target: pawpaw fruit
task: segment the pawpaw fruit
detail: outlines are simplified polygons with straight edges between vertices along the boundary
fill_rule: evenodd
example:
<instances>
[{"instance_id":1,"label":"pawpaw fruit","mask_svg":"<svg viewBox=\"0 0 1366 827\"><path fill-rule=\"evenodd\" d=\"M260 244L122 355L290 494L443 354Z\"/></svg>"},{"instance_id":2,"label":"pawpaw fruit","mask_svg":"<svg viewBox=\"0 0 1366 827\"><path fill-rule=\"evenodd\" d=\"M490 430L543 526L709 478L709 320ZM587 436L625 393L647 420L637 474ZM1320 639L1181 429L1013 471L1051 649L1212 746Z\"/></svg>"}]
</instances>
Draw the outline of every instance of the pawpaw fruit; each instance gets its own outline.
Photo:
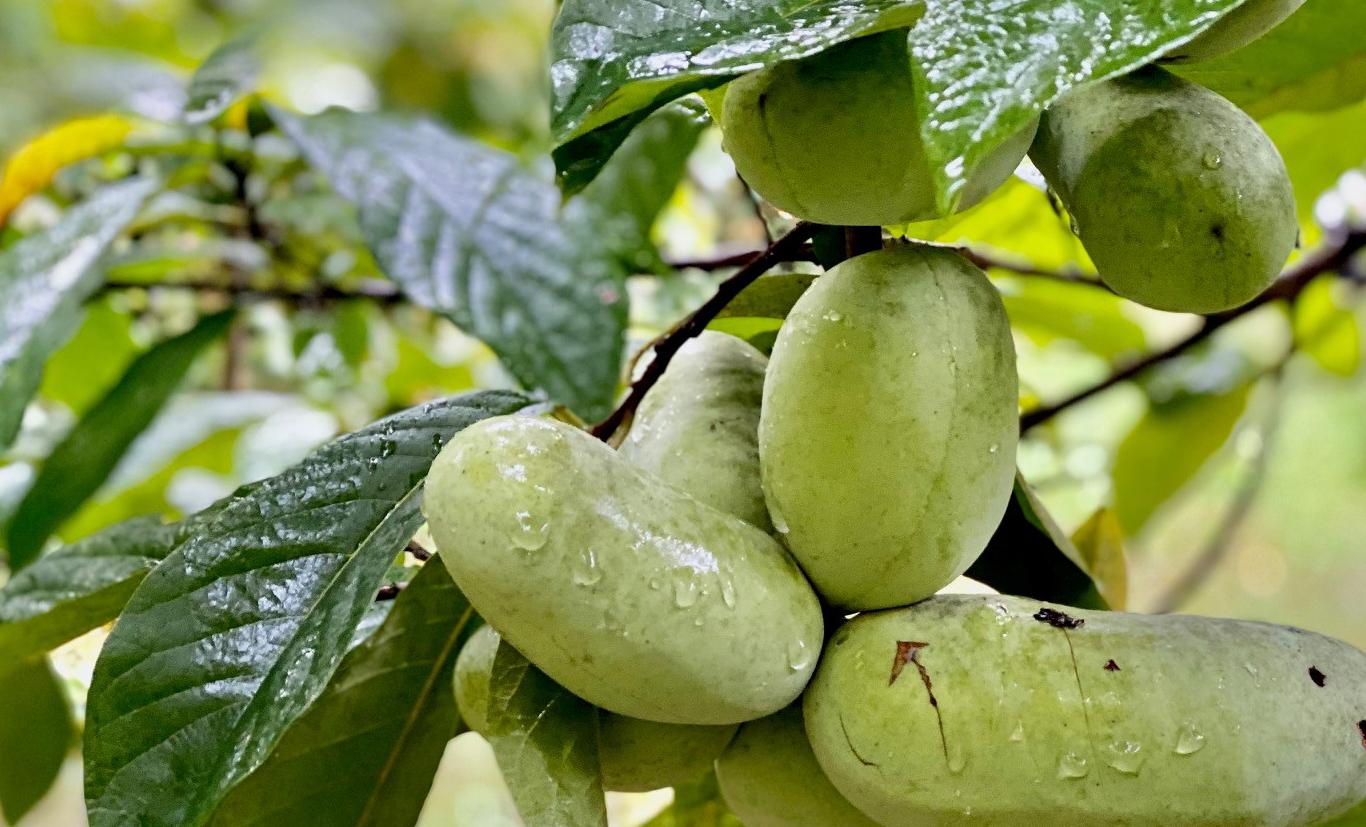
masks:
<instances>
[{"instance_id":1,"label":"pawpaw fruit","mask_svg":"<svg viewBox=\"0 0 1366 827\"><path fill-rule=\"evenodd\" d=\"M1074 90L1046 112L1030 155L1071 214L1077 233L1105 283L1124 297L1161 310L1212 313L1243 305L1271 285L1296 243L1298 229L1294 197L1287 171L1273 143L1251 118L1215 92L1151 66L1127 76Z\"/></svg>"},{"instance_id":2,"label":"pawpaw fruit","mask_svg":"<svg viewBox=\"0 0 1366 827\"><path fill-rule=\"evenodd\" d=\"M808 734L818 761L841 794L886 827L1004 827L1038 822L1075 827L1198 825L1202 827L1286 827L1321 822L1366 799L1366 654L1341 642L1303 631L1268 624L1179 616L1150 616L1067 609L1017 597L943 595L910 607L861 615L835 632L803 702Z\"/></svg>"},{"instance_id":3,"label":"pawpaw fruit","mask_svg":"<svg viewBox=\"0 0 1366 827\"><path fill-rule=\"evenodd\" d=\"M999 295L982 272L953 250L925 245L906 245L853 257L830 270L799 299L779 333L766 378L760 424L760 457L763 484L773 524L820 594L838 609L865 610L904 605L929 596L964 572L984 548L1003 515L1012 491L1018 433L1015 357L1010 328Z\"/></svg>"}]
</instances>

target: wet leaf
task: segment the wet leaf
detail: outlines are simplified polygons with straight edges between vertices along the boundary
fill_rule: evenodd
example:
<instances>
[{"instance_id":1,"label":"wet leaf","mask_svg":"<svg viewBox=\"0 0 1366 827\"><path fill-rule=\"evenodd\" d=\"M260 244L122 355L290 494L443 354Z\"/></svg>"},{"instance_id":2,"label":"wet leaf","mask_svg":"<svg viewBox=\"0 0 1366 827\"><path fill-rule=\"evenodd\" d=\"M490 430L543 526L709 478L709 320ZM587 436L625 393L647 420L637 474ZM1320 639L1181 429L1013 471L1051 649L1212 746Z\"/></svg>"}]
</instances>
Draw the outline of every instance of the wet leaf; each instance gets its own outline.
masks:
<instances>
[{"instance_id":1,"label":"wet leaf","mask_svg":"<svg viewBox=\"0 0 1366 827\"><path fill-rule=\"evenodd\" d=\"M1084 608L1110 608L1083 565L1081 555L1068 536L1058 527L1022 476L1017 471L1014 493L1001 523L982 554L966 573L968 577L982 582L1003 593Z\"/></svg>"},{"instance_id":2,"label":"wet leaf","mask_svg":"<svg viewBox=\"0 0 1366 827\"><path fill-rule=\"evenodd\" d=\"M739 819L726 807L714 772L708 772L704 777L691 784L676 786L674 801L668 808L647 823L643 827L743 827Z\"/></svg>"},{"instance_id":3,"label":"wet leaf","mask_svg":"<svg viewBox=\"0 0 1366 827\"><path fill-rule=\"evenodd\" d=\"M333 111L308 119L277 112L275 116L314 167L326 175L339 195L355 203L368 245L390 278L415 302L443 314L468 333L485 341L525 386L542 389L591 420L606 414L616 391L626 317L624 250L633 250L637 237L609 238L599 211L587 204L571 205L562 212L559 193L550 182L521 167L513 156L452 133L431 121Z\"/></svg>"},{"instance_id":4,"label":"wet leaf","mask_svg":"<svg viewBox=\"0 0 1366 827\"><path fill-rule=\"evenodd\" d=\"M256 34L248 34L225 43L209 55L191 78L183 111L184 120L191 124L201 124L214 120L239 99L253 90L262 69Z\"/></svg>"},{"instance_id":5,"label":"wet leaf","mask_svg":"<svg viewBox=\"0 0 1366 827\"><path fill-rule=\"evenodd\" d=\"M24 662L17 668L0 673L0 768L0 813L8 824L14 824L42 798L55 781L74 739L75 732L64 691L45 657Z\"/></svg>"},{"instance_id":6,"label":"wet leaf","mask_svg":"<svg viewBox=\"0 0 1366 827\"><path fill-rule=\"evenodd\" d=\"M16 510L7 529L10 569L18 571L36 559L48 537L103 484L135 439L145 430L178 386L200 353L226 333L235 313L228 311L202 318L190 331L163 341L136 359L115 386L79 420L70 433L59 443L42 466L35 481Z\"/></svg>"},{"instance_id":7,"label":"wet leaf","mask_svg":"<svg viewBox=\"0 0 1366 827\"><path fill-rule=\"evenodd\" d=\"M9 665L46 652L115 618L144 576L175 547L183 533L179 524L166 525L158 517L149 516L131 519L52 552L13 577L0 592L0 673Z\"/></svg>"},{"instance_id":8,"label":"wet leaf","mask_svg":"<svg viewBox=\"0 0 1366 827\"><path fill-rule=\"evenodd\" d=\"M511 392L481 392L450 398L405 411L332 442L278 476L244 487L222 502L137 588L100 654L90 691L85 745L86 795L92 827L137 823L146 827L190 827L204 824L227 793L263 763L289 727L326 688L391 561L420 525L421 486L431 462L445 440L474 421L522 409L528 397Z\"/></svg>"},{"instance_id":9,"label":"wet leaf","mask_svg":"<svg viewBox=\"0 0 1366 827\"><path fill-rule=\"evenodd\" d=\"M308 711L291 727L263 765L231 792L211 822L224 827L289 827L301 824L374 826L415 824L447 742L459 732L459 720L450 686L455 657L462 643L475 628L473 611L438 559L426 564L393 603L393 609L377 631L344 659L326 690Z\"/></svg>"},{"instance_id":10,"label":"wet leaf","mask_svg":"<svg viewBox=\"0 0 1366 827\"><path fill-rule=\"evenodd\" d=\"M500 642L494 661L489 688L490 695L486 735L526 827L595 827L607 827L605 801L598 767L596 710L542 673L506 642Z\"/></svg>"},{"instance_id":11,"label":"wet leaf","mask_svg":"<svg viewBox=\"0 0 1366 827\"><path fill-rule=\"evenodd\" d=\"M101 274L97 265L106 248L132 220L142 203L158 185L153 179L139 178L108 186L82 204L71 209L51 228L20 240L0 254L0 447L9 445L18 430L24 408L40 384L45 361L78 328L80 304L97 288Z\"/></svg>"}]
</instances>

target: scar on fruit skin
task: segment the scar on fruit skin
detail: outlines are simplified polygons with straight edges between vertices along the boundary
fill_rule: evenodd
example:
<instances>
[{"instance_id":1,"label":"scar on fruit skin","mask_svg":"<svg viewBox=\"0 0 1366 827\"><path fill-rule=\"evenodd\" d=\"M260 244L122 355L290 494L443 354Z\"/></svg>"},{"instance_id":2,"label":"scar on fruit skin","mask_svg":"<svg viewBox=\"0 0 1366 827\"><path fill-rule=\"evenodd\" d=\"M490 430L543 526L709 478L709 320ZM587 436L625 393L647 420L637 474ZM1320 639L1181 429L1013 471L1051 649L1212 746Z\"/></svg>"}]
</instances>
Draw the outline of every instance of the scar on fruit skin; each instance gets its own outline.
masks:
<instances>
[{"instance_id":1,"label":"scar on fruit skin","mask_svg":"<svg viewBox=\"0 0 1366 827\"><path fill-rule=\"evenodd\" d=\"M1311 666L1308 671L1309 677L1315 685L1322 688L1326 683L1326 675L1315 666Z\"/></svg>"},{"instance_id":2,"label":"scar on fruit skin","mask_svg":"<svg viewBox=\"0 0 1366 827\"><path fill-rule=\"evenodd\" d=\"M1114 659L1109 659L1104 666L1104 670L1114 672L1121 671L1121 667L1118 665Z\"/></svg>"},{"instance_id":3,"label":"scar on fruit skin","mask_svg":"<svg viewBox=\"0 0 1366 827\"><path fill-rule=\"evenodd\" d=\"M838 716L842 732L850 751L859 762L865 766L879 767L877 763L866 759L860 754L854 745L847 729L842 713Z\"/></svg>"},{"instance_id":4,"label":"scar on fruit skin","mask_svg":"<svg viewBox=\"0 0 1366 827\"><path fill-rule=\"evenodd\" d=\"M1063 612L1047 607L1043 607L1031 617L1035 620L1057 628L1066 630L1078 628L1085 624L1085 619L1074 618Z\"/></svg>"},{"instance_id":5,"label":"scar on fruit skin","mask_svg":"<svg viewBox=\"0 0 1366 827\"><path fill-rule=\"evenodd\" d=\"M918 658L919 652L930 645L926 642L912 641L898 641L892 667L888 686L894 685L908 661L916 666L927 693L929 702L935 712L942 746L946 761L948 760L948 750L941 709L933 690L932 680L927 669Z\"/></svg>"}]
</instances>

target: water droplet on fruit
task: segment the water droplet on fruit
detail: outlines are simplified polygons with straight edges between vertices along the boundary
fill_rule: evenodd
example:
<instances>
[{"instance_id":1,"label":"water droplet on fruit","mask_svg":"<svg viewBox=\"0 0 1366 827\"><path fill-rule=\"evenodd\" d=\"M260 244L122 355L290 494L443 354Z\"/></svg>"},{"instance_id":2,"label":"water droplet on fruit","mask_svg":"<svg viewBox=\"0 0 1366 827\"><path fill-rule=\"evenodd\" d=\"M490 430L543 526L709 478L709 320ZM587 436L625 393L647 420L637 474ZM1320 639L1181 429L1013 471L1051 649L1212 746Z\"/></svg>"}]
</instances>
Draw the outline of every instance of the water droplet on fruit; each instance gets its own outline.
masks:
<instances>
[{"instance_id":1,"label":"water droplet on fruit","mask_svg":"<svg viewBox=\"0 0 1366 827\"><path fill-rule=\"evenodd\" d=\"M1212 150L1207 152L1203 155L1202 162L1206 169L1216 170L1222 167L1223 161L1220 154Z\"/></svg>"},{"instance_id":2,"label":"water droplet on fruit","mask_svg":"<svg viewBox=\"0 0 1366 827\"><path fill-rule=\"evenodd\" d=\"M958 774L962 772L966 765L967 761L965 752L960 745L955 742L947 747L947 753L946 760L949 771L953 774Z\"/></svg>"},{"instance_id":3,"label":"water droplet on fruit","mask_svg":"<svg viewBox=\"0 0 1366 827\"><path fill-rule=\"evenodd\" d=\"M1013 731L1009 737L1009 741L1018 743L1025 741L1025 735L1022 721L1017 723Z\"/></svg>"},{"instance_id":4,"label":"water droplet on fruit","mask_svg":"<svg viewBox=\"0 0 1366 827\"><path fill-rule=\"evenodd\" d=\"M793 671L799 671L804 669L810 665L811 659L811 652L805 641L797 640L788 645L787 654L787 658L789 666Z\"/></svg>"},{"instance_id":5,"label":"water droplet on fruit","mask_svg":"<svg viewBox=\"0 0 1366 827\"><path fill-rule=\"evenodd\" d=\"M1000 448L999 444L994 443L988 447L989 453L994 454L998 452Z\"/></svg>"},{"instance_id":6,"label":"water droplet on fruit","mask_svg":"<svg viewBox=\"0 0 1366 827\"><path fill-rule=\"evenodd\" d=\"M1140 744L1129 741L1120 740L1111 743L1107 749L1107 764L1123 774L1134 775L1138 774L1145 758Z\"/></svg>"},{"instance_id":7,"label":"water droplet on fruit","mask_svg":"<svg viewBox=\"0 0 1366 827\"><path fill-rule=\"evenodd\" d=\"M1190 755L1202 749L1205 744L1206 738L1193 723L1185 723L1178 731L1176 744L1174 750L1178 755Z\"/></svg>"},{"instance_id":8,"label":"water droplet on fruit","mask_svg":"<svg viewBox=\"0 0 1366 827\"><path fill-rule=\"evenodd\" d=\"M529 512L521 511L516 513L517 529L512 533L511 542L517 547L527 551L536 551L545 546L548 538L549 523L535 520Z\"/></svg>"},{"instance_id":9,"label":"water droplet on fruit","mask_svg":"<svg viewBox=\"0 0 1366 827\"><path fill-rule=\"evenodd\" d=\"M677 567L671 573L675 606L679 608L687 608L696 604L699 598L699 590L697 581L692 569L685 567Z\"/></svg>"},{"instance_id":10,"label":"water droplet on fruit","mask_svg":"<svg viewBox=\"0 0 1366 827\"><path fill-rule=\"evenodd\" d=\"M729 609L734 609L736 605L736 591L733 579L726 573L720 574L721 595L724 603Z\"/></svg>"},{"instance_id":11,"label":"water droplet on fruit","mask_svg":"<svg viewBox=\"0 0 1366 827\"><path fill-rule=\"evenodd\" d=\"M601 581L603 574L594 550L590 548L582 551L573 568L572 575L573 582L581 586L591 586Z\"/></svg>"},{"instance_id":12,"label":"water droplet on fruit","mask_svg":"<svg viewBox=\"0 0 1366 827\"><path fill-rule=\"evenodd\" d=\"M823 319L830 322L838 323L843 319L843 315L839 311L831 310L823 315Z\"/></svg>"},{"instance_id":13,"label":"water droplet on fruit","mask_svg":"<svg viewBox=\"0 0 1366 827\"><path fill-rule=\"evenodd\" d=\"M1249 663L1245 663L1244 667L1247 672L1251 675L1256 676L1259 674L1257 668L1253 664Z\"/></svg>"},{"instance_id":14,"label":"water droplet on fruit","mask_svg":"<svg viewBox=\"0 0 1366 827\"><path fill-rule=\"evenodd\" d=\"M1062 779L1078 779L1086 776L1089 771L1089 764L1088 759L1074 752L1067 752L1060 757L1058 767L1058 777Z\"/></svg>"}]
</instances>

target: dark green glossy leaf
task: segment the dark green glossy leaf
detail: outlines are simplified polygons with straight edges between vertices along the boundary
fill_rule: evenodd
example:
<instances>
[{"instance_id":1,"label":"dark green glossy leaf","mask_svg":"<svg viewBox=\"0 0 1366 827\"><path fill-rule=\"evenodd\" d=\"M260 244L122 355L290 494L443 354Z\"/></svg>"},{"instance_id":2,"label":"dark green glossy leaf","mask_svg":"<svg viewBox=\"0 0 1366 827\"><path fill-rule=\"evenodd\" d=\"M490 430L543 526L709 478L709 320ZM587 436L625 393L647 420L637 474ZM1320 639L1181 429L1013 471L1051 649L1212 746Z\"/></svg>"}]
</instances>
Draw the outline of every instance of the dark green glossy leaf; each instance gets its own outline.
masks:
<instances>
[{"instance_id":1,"label":"dark green glossy leaf","mask_svg":"<svg viewBox=\"0 0 1366 827\"><path fill-rule=\"evenodd\" d=\"M325 692L287 732L265 763L225 798L212 823L224 827L320 827L406 825L415 824L447 742L459 732L459 719L450 687L453 665L461 644L475 627L473 611L438 560L424 566L395 601L393 609L377 632L344 659Z\"/></svg>"},{"instance_id":2,"label":"dark green glossy leaf","mask_svg":"<svg viewBox=\"0 0 1366 827\"><path fill-rule=\"evenodd\" d=\"M111 242L122 232L157 185L153 179L137 178L106 187L84 203L71 209L51 228L21 240L0 253L0 447L9 445L17 432L25 406L41 382L43 367L48 357L77 329L81 304L98 286L101 276L97 263Z\"/></svg>"},{"instance_id":3,"label":"dark green glossy leaf","mask_svg":"<svg viewBox=\"0 0 1366 827\"><path fill-rule=\"evenodd\" d=\"M0 813L6 822L13 824L43 797L57 777L74 739L74 729L64 691L46 658L37 658L0 674Z\"/></svg>"},{"instance_id":4,"label":"dark green glossy leaf","mask_svg":"<svg viewBox=\"0 0 1366 827\"><path fill-rule=\"evenodd\" d=\"M90 691L85 742L86 794L92 827L135 824L145 827L193 827L205 823L227 792L263 763L289 727L326 688L392 560L421 524L420 488L433 458L448 437L475 421L524 408L528 398L511 392L480 392L438 401L405 411L332 442L281 475L244 487L218 505L138 587L101 652Z\"/></svg>"},{"instance_id":5,"label":"dark green glossy leaf","mask_svg":"<svg viewBox=\"0 0 1366 827\"><path fill-rule=\"evenodd\" d=\"M13 577L0 592L0 673L8 665L46 652L116 617L142 578L176 546L182 533L180 525L165 525L158 517L137 517L52 552Z\"/></svg>"},{"instance_id":6,"label":"dark green glossy leaf","mask_svg":"<svg viewBox=\"0 0 1366 827\"><path fill-rule=\"evenodd\" d=\"M1070 539L1054 522L1022 476L1017 473L1013 495L1003 519L984 552L965 574L1004 593L1083 608L1109 608L1093 581L1082 566L1081 556Z\"/></svg>"},{"instance_id":7,"label":"dark green glossy leaf","mask_svg":"<svg viewBox=\"0 0 1366 827\"><path fill-rule=\"evenodd\" d=\"M136 359L115 386L84 415L45 461L32 487L18 506L8 528L8 547L11 570L19 570L37 558L49 536L99 489L138 435L144 431L179 385L199 354L225 334L235 314L230 310L202 318L190 331L163 341Z\"/></svg>"},{"instance_id":8,"label":"dark green glossy leaf","mask_svg":"<svg viewBox=\"0 0 1366 827\"><path fill-rule=\"evenodd\" d=\"M226 42L208 56L196 71L189 84L183 116L187 123L200 124L214 120L244 95L252 91L261 72L261 60L258 50L258 39L253 33Z\"/></svg>"},{"instance_id":9,"label":"dark green glossy leaf","mask_svg":"<svg viewBox=\"0 0 1366 827\"><path fill-rule=\"evenodd\" d=\"M1327 110L1358 102L1366 96L1366 4L1358 0L1310 0L1286 21L1250 45L1214 60L1177 67L1176 72L1216 91L1258 118L1286 110Z\"/></svg>"},{"instance_id":10,"label":"dark green glossy leaf","mask_svg":"<svg viewBox=\"0 0 1366 827\"><path fill-rule=\"evenodd\" d=\"M500 642L490 677L487 736L526 827L606 827L605 799L598 767L596 709L549 679L506 642Z\"/></svg>"},{"instance_id":11,"label":"dark green glossy leaf","mask_svg":"<svg viewBox=\"0 0 1366 827\"><path fill-rule=\"evenodd\" d=\"M276 112L276 117L313 166L326 175L337 192L357 205L362 229L378 262L411 300L445 315L467 332L487 342L524 386L543 389L591 420L606 414L616 391L626 317L623 251L635 249L636 237L612 238L605 230L600 213L585 203L563 209L555 185L520 166L512 155L456 135L431 121L333 111L307 119Z\"/></svg>"},{"instance_id":12,"label":"dark green glossy leaf","mask_svg":"<svg viewBox=\"0 0 1366 827\"><path fill-rule=\"evenodd\" d=\"M691 784L676 786L674 801L668 808L647 823L643 827L743 827L742 823L726 807L714 772L708 772L703 778Z\"/></svg>"}]
</instances>

